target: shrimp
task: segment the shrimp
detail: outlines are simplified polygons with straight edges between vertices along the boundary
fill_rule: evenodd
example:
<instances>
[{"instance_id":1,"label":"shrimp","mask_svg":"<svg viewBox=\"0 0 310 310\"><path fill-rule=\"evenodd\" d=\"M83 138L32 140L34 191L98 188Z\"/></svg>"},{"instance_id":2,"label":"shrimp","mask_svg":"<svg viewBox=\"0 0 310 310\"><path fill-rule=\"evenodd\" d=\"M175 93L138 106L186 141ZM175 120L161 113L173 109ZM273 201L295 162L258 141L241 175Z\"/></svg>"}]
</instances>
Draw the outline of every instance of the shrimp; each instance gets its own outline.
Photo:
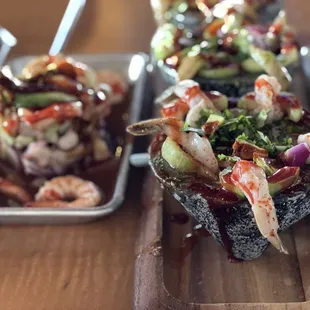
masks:
<instances>
[{"instance_id":1,"label":"shrimp","mask_svg":"<svg viewBox=\"0 0 310 310\"><path fill-rule=\"evenodd\" d=\"M181 132L184 125L183 121L178 120L174 118L160 118L140 122L132 125L127 128L127 131L136 136L153 134L154 133L161 132L165 134L180 145L181 145L185 152L198 162L201 169L200 173L208 177L213 180L218 180L219 169L217 160L214 154L209 140L205 137L201 137L196 133L192 132L188 133Z\"/></svg>"},{"instance_id":2,"label":"shrimp","mask_svg":"<svg viewBox=\"0 0 310 310\"><path fill-rule=\"evenodd\" d=\"M108 70L103 70L97 73L97 82L100 83L104 83L110 86L111 90L110 97L110 101L113 105L114 104L121 102L124 98L127 92L129 87L128 83L122 75L116 72L115 72Z\"/></svg>"},{"instance_id":3,"label":"shrimp","mask_svg":"<svg viewBox=\"0 0 310 310\"><path fill-rule=\"evenodd\" d=\"M53 56L45 56L39 57L28 63L23 70L22 75L25 79L31 79L37 76L44 75L49 72L54 72L62 74L71 78L75 79L84 85L91 88L95 88L97 82L96 78L96 74L93 69L82 63L74 61L72 58L61 55L57 55Z\"/></svg>"},{"instance_id":4,"label":"shrimp","mask_svg":"<svg viewBox=\"0 0 310 310\"><path fill-rule=\"evenodd\" d=\"M96 207L101 200L101 196L100 192L95 184L89 181L84 180L78 177L71 175L56 177L46 182L39 190L35 197L35 201L29 202L25 204L25 207L40 208L89 208ZM65 201L75 199L72 201Z\"/></svg>"},{"instance_id":5,"label":"shrimp","mask_svg":"<svg viewBox=\"0 0 310 310\"><path fill-rule=\"evenodd\" d=\"M183 80L176 84L174 92L180 98L185 102L188 104L189 108L193 107L202 101L204 102L205 106L205 107L216 110L216 109L212 101L202 92L198 83L192 80Z\"/></svg>"},{"instance_id":6,"label":"shrimp","mask_svg":"<svg viewBox=\"0 0 310 310\"><path fill-rule=\"evenodd\" d=\"M243 192L251 205L255 220L259 230L264 237L276 248L281 252L288 254L287 250L282 243L280 238L277 232L279 227L276 212L272 198L269 192L268 184L264 170L251 162L243 160L239 160L235 165L231 175L231 179L234 185Z\"/></svg>"},{"instance_id":7,"label":"shrimp","mask_svg":"<svg viewBox=\"0 0 310 310\"><path fill-rule=\"evenodd\" d=\"M280 105L277 101L277 98L281 90L281 86L278 82L276 78L271 76L265 75L263 74L256 79L255 84L255 99L257 106L253 111L253 114L257 114L264 109L269 111L268 116L267 123L272 123L272 121L276 121L282 119L284 115L284 112Z\"/></svg>"},{"instance_id":8,"label":"shrimp","mask_svg":"<svg viewBox=\"0 0 310 310\"><path fill-rule=\"evenodd\" d=\"M15 184L9 180L4 178L0 178L0 192L5 195L10 197L22 203L26 203L32 200L31 196L21 187Z\"/></svg>"},{"instance_id":9,"label":"shrimp","mask_svg":"<svg viewBox=\"0 0 310 310\"><path fill-rule=\"evenodd\" d=\"M163 104L163 109L162 107L161 114L165 117L173 117L183 120L187 114L186 121L191 127L196 127L196 123L200 117L200 111L203 109L211 109L217 112L217 110L210 98L203 92L202 92L198 83L192 80L184 80L167 89L161 96L157 98L155 102L158 103Z\"/></svg>"},{"instance_id":10,"label":"shrimp","mask_svg":"<svg viewBox=\"0 0 310 310\"><path fill-rule=\"evenodd\" d=\"M69 119L82 116L82 106L81 102L75 102L71 103L62 103L58 104L58 103L51 105L41 110L33 112L30 110L23 108L18 108L18 114L21 120L31 125L33 125L44 120L51 119L59 121L63 121Z\"/></svg>"}]
</instances>

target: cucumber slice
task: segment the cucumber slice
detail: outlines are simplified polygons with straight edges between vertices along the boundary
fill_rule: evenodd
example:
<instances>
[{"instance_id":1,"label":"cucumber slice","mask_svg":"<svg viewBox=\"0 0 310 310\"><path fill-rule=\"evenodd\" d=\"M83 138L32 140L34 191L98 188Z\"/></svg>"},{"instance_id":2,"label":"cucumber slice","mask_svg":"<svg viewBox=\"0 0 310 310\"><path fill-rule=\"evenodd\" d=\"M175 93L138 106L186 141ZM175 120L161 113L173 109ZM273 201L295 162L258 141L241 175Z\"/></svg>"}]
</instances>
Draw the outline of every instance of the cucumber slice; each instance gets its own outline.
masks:
<instances>
[{"instance_id":1,"label":"cucumber slice","mask_svg":"<svg viewBox=\"0 0 310 310\"><path fill-rule=\"evenodd\" d=\"M215 114L211 114L208 119L207 122L207 123L214 122L218 122L219 124L220 125L224 123L225 119L223 116Z\"/></svg>"},{"instance_id":2,"label":"cucumber slice","mask_svg":"<svg viewBox=\"0 0 310 310\"><path fill-rule=\"evenodd\" d=\"M205 78L216 79L222 79L232 77L238 75L239 71L238 67L233 65L232 65L228 67L215 68L213 69L202 69L199 71L199 75Z\"/></svg>"},{"instance_id":3,"label":"cucumber slice","mask_svg":"<svg viewBox=\"0 0 310 310\"><path fill-rule=\"evenodd\" d=\"M283 66L288 67L286 66L297 64L299 57L299 53L297 48L292 48L290 51L285 54L279 54L277 57L278 60L281 64Z\"/></svg>"},{"instance_id":4,"label":"cucumber slice","mask_svg":"<svg viewBox=\"0 0 310 310\"><path fill-rule=\"evenodd\" d=\"M9 135L6 131L1 125L0 128L0 135L1 139L5 141L8 145L12 145L14 144L15 138Z\"/></svg>"},{"instance_id":5,"label":"cucumber slice","mask_svg":"<svg viewBox=\"0 0 310 310\"><path fill-rule=\"evenodd\" d=\"M47 129L44 134L44 138L47 139L45 140L51 143L55 143L57 142L59 137L58 136L58 131L60 127L60 125L56 123L57 124L54 124Z\"/></svg>"},{"instance_id":6,"label":"cucumber slice","mask_svg":"<svg viewBox=\"0 0 310 310\"><path fill-rule=\"evenodd\" d=\"M188 155L183 151L177 143L168 137L167 137L165 141L162 146L161 153L162 153L162 157L166 160L171 167L175 169L179 172L195 172L196 170L196 162Z\"/></svg>"},{"instance_id":7,"label":"cucumber slice","mask_svg":"<svg viewBox=\"0 0 310 310\"><path fill-rule=\"evenodd\" d=\"M151 46L154 52L154 54L157 60L162 60L171 55L175 52L175 36L177 35L177 31L178 31L177 27L172 24L165 24L158 28L158 29L153 37L151 44Z\"/></svg>"},{"instance_id":8,"label":"cucumber slice","mask_svg":"<svg viewBox=\"0 0 310 310\"><path fill-rule=\"evenodd\" d=\"M207 95L211 100L216 108L217 109L221 111L228 109L228 97L217 91L209 91L211 92L207 92Z\"/></svg>"},{"instance_id":9,"label":"cucumber slice","mask_svg":"<svg viewBox=\"0 0 310 310\"><path fill-rule=\"evenodd\" d=\"M282 86L282 90L284 90L288 89L289 85L292 80L292 78L285 67L281 66L281 65L274 54L270 51L266 51L258 48L251 44L250 49L250 54L253 59L264 68L265 72L269 75L276 77L278 81L281 85Z\"/></svg>"},{"instance_id":10,"label":"cucumber slice","mask_svg":"<svg viewBox=\"0 0 310 310\"><path fill-rule=\"evenodd\" d=\"M74 102L78 100L76 97L65 93L59 92L43 92L39 93L26 93L28 94L20 93L16 93L15 96L15 105L18 107L30 108L39 107L45 107L53 103L58 102Z\"/></svg>"},{"instance_id":11,"label":"cucumber slice","mask_svg":"<svg viewBox=\"0 0 310 310\"><path fill-rule=\"evenodd\" d=\"M17 149L22 149L24 148L34 141L34 137L20 135L16 137L14 145Z\"/></svg>"},{"instance_id":12,"label":"cucumber slice","mask_svg":"<svg viewBox=\"0 0 310 310\"><path fill-rule=\"evenodd\" d=\"M250 58L248 58L241 63L241 67L247 72L252 73L263 73L264 71L263 67L257 63L254 59Z\"/></svg>"}]
</instances>

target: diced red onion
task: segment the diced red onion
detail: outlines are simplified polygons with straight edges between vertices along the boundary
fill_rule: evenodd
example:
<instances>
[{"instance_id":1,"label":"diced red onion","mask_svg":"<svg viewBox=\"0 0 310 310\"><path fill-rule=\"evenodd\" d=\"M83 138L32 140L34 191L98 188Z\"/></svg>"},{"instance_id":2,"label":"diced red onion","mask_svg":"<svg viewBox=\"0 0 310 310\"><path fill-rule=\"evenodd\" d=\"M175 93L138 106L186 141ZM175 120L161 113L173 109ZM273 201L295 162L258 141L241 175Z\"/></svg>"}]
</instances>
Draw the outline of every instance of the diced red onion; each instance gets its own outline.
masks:
<instances>
[{"instance_id":1,"label":"diced red onion","mask_svg":"<svg viewBox=\"0 0 310 310\"><path fill-rule=\"evenodd\" d=\"M296 166L300 167L304 165L310 155L310 150L307 144L305 143L301 143L289 149L284 153L285 157L285 161L288 166Z\"/></svg>"}]
</instances>

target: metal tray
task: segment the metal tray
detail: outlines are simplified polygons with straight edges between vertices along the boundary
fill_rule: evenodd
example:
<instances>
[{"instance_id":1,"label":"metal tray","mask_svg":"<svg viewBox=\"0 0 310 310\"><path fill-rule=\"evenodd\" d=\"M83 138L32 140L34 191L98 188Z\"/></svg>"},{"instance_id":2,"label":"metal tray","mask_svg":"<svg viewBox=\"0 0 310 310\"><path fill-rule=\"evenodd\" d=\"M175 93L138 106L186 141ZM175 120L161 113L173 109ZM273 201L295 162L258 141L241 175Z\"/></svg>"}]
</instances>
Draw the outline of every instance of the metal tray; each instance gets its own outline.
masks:
<instances>
[{"instance_id":1,"label":"metal tray","mask_svg":"<svg viewBox=\"0 0 310 310\"><path fill-rule=\"evenodd\" d=\"M74 208L70 209L58 209L50 208L44 209L0 207L0 224L53 224L76 223L82 223L92 221L98 219L111 213L118 209L123 202L126 188L129 169L129 157L133 149L133 140L129 138L125 142L121 159L116 177L113 194L111 194L111 199L104 204L95 208L83 209ZM139 120L147 74L146 69L148 61L148 56L142 53L136 54L110 54L88 55L71 55L75 59L84 62L96 70L109 69L116 71L123 74L133 86L133 90L129 110L129 115L128 122L132 123ZM7 64L11 69L14 74L19 73L27 62L36 56L26 56L11 60ZM97 179L105 176L97 176Z\"/></svg>"}]
</instances>

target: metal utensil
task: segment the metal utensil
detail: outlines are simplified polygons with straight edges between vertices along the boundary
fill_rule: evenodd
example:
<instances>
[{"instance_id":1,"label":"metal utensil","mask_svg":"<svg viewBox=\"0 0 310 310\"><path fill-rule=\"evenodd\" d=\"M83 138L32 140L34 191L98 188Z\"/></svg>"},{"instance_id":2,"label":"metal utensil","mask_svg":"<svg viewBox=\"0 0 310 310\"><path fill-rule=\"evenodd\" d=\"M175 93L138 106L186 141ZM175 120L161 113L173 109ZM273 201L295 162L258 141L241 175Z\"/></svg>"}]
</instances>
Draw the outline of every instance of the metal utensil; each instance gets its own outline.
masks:
<instances>
[{"instance_id":1,"label":"metal utensil","mask_svg":"<svg viewBox=\"0 0 310 310\"><path fill-rule=\"evenodd\" d=\"M6 29L2 27L0 27L0 40L1 44L0 53L0 66L3 66L10 51L12 47L14 47L17 43L17 39Z\"/></svg>"},{"instance_id":2,"label":"metal utensil","mask_svg":"<svg viewBox=\"0 0 310 310\"><path fill-rule=\"evenodd\" d=\"M137 167L144 167L148 166L149 160L150 158L148 153L135 153L137 154L133 154L129 157L129 161L132 166Z\"/></svg>"},{"instance_id":3,"label":"metal utensil","mask_svg":"<svg viewBox=\"0 0 310 310\"><path fill-rule=\"evenodd\" d=\"M73 31L86 4L86 0L70 0L64 14L51 46L49 51L49 55L55 55L60 53L65 47Z\"/></svg>"}]
</instances>

